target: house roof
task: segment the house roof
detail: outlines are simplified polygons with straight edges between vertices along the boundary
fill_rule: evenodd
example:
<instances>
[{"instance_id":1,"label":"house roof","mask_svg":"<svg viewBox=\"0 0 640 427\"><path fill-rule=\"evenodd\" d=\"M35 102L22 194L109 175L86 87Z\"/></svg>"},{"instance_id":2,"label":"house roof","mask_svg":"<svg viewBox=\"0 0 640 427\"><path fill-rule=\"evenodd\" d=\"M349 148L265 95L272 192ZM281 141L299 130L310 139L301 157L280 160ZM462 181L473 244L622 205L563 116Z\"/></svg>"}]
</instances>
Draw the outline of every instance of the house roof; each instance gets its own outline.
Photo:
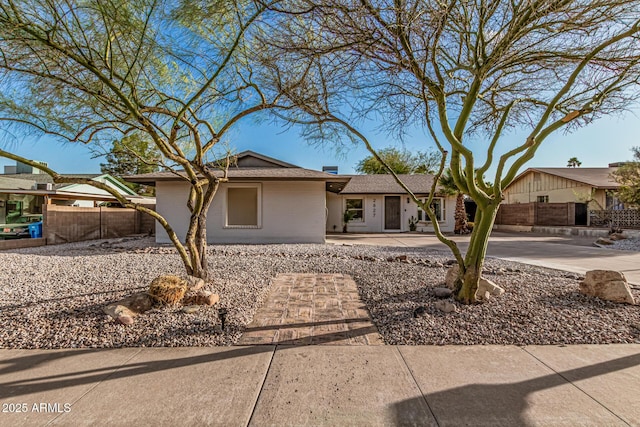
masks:
<instances>
[{"instance_id":1,"label":"house roof","mask_svg":"<svg viewBox=\"0 0 640 427\"><path fill-rule=\"evenodd\" d=\"M242 181L251 180L293 180L320 181L337 180L336 175L297 167L287 168L267 167L245 168L240 168L230 167L228 173L229 180L238 180ZM129 176L125 178L128 181L148 185L152 185L156 182L161 181L171 181L182 180L185 175L181 172L179 176L172 172L158 172L146 174ZM218 178L223 176L222 171L216 169L215 174Z\"/></svg>"},{"instance_id":2,"label":"house roof","mask_svg":"<svg viewBox=\"0 0 640 427\"><path fill-rule=\"evenodd\" d=\"M585 168L579 167L575 168L565 167L557 168L529 168L519 175L513 182L515 182L528 173L535 172L544 173L583 183L599 189L617 189L620 185L611 178L611 173L618 169L614 167L592 168Z\"/></svg>"},{"instance_id":3,"label":"house roof","mask_svg":"<svg viewBox=\"0 0 640 427\"><path fill-rule=\"evenodd\" d=\"M236 155L237 163L238 167L274 167L295 168L300 167L280 160L267 156L255 152L250 150L246 150Z\"/></svg>"},{"instance_id":4,"label":"house roof","mask_svg":"<svg viewBox=\"0 0 640 427\"><path fill-rule=\"evenodd\" d=\"M23 179L13 178L6 177L5 175L0 175L0 189L30 189L34 187L35 181Z\"/></svg>"},{"instance_id":5,"label":"house roof","mask_svg":"<svg viewBox=\"0 0 640 427\"><path fill-rule=\"evenodd\" d=\"M303 168L251 151L244 151L237 155L237 165L229 168L227 177L231 180L288 180L325 181L344 180L333 174ZM153 173L136 175L132 175L125 178L128 181L148 185L152 185L156 182L161 181L172 181L181 180L186 176L183 172L175 173L166 171ZM217 177L222 177L224 173L220 170L213 171Z\"/></svg>"},{"instance_id":6,"label":"house roof","mask_svg":"<svg viewBox=\"0 0 640 427\"><path fill-rule=\"evenodd\" d=\"M7 191L16 190L29 190L34 189L36 184L52 184L51 189L55 191L80 194L87 192L81 189L82 183L54 183L52 177L47 174L12 174L8 175L0 175L0 189ZM62 176L66 178L77 178L91 180L104 183L108 183L122 194L129 196L137 196L137 193L109 174L63 174Z\"/></svg>"},{"instance_id":7,"label":"house roof","mask_svg":"<svg viewBox=\"0 0 640 427\"><path fill-rule=\"evenodd\" d=\"M53 183L53 178L49 175L45 173L41 174L4 174L0 176L3 178L9 178L14 179L27 180L32 181L38 184ZM62 177L74 178L93 179L97 177L102 176L102 174L63 174ZM53 188L59 188L70 184L55 184Z\"/></svg>"},{"instance_id":8,"label":"house roof","mask_svg":"<svg viewBox=\"0 0 640 427\"><path fill-rule=\"evenodd\" d=\"M0 190L0 193L21 194L39 196L46 196L56 200L84 200L107 201L116 201L115 197L109 194L97 194L79 193L70 191L48 190L26 189L28 190L19 189L14 190ZM136 195L127 195L123 195L126 199L137 203L148 204L155 203L155 197L151 197Z\"/></svg>"},{"instance_id":9,"label":"house roof","mask_svg":"<svg viewBox=\"0 0 640 427\"><path fill-rule=\"evenodd\" d=\"M339 194L406 194L403 188L397 183L392 175L384 174L378 174L374 175L353 175L349 176L350 180ZM418 174L410 175L404 174L397 177L415 194L423 194L430 193L433 183L433 176L426 174ZM437 189L441 188L438 185Z\"/></svg>"}]
</instances>

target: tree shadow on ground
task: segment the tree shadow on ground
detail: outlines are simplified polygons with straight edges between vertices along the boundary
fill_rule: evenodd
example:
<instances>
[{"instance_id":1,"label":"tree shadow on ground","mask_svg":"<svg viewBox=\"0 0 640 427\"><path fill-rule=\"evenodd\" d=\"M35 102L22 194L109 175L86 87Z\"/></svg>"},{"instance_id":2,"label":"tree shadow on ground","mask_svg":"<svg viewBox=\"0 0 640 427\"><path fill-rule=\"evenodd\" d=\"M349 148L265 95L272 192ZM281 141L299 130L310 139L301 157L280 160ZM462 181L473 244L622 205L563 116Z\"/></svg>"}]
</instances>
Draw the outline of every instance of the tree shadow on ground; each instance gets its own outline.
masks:
<instances>
[{"instance_id":1,"label":"tree shadow on ground","mask_svg":"<svg viewBox=\"0 0 640 427\"><path fill-rule=\"evenodd\" d=\"M508 426L553 425L578 423L580 420L570 418L571 411L584 422L598 424L594 414L582 411L594 407L601 409L600 414L606 413L607 420L602 422L610 422L617 417L585 393L584 398L590 400L588 407L583 408L568 402L555 404L556 408L567 408L557 413L544 413L544 420L531 418L528 413L530 396L534 393L560 386L565 386L574 382L600 376L640 365L640 353L608 361L543 376L520 382L500 384L470 384L402 401L393 405L392 410L398 425L403 425L404 415L410 408L426 402L439 425ZM584 393L575 387L575 393ZM623 420L618 419L620 424L626 424Z\"/></svg>"},{"instance_id":2,"label":"tree shadow on ground","mask_svg":"<svg viewBox=\"0 0 640 427\"><path fill-rule=\"evenodd\" d=\"M210 353L172 359L137 362L134 356L123 364L117 364L91 369L83 369L83 357L101 353L107 354L120 350L114 349L47 350L11 358L0 359L0 399L5 399L57 390L104 381L110 381L152 373L229 359L245 357L262 353L274 352L276 345L257 345L255 346L232 347L225 351L215 351ZM336 343L344 340L344 331L317 335L316 341L324 343ZM375 326L348 330L349 336L363 336L378 331ZM29 371L46 365L49 367L51 374L35 377L29 376ZM56 363L63 363L68 368L69 362L63 360L72 358L78 359L73 370L60 372L62 368L56 368ZM301 344L297 339L278 341L278 346L296 345ZM15 350L22 353L28 350ZM168 349L152 349L161 351ZM214 347L218 350L222 347Z\"/></svg>"}]
</instances>

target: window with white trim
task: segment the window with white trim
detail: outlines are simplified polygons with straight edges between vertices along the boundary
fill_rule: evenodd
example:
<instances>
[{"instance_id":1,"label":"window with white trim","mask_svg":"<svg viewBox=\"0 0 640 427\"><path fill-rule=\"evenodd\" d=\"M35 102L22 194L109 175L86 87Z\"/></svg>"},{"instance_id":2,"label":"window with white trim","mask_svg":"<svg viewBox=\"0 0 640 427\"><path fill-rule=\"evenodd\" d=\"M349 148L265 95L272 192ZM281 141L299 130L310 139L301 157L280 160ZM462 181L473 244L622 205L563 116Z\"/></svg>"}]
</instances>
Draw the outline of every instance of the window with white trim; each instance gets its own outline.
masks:
<instances>
[{"instance_id":1,"label":"window with white trim","mask_svg":"<svg viewBox=\"0 0 640 427\"><path fill-rule=\"evenodd\" d=\"M356 199L346 199L346 210L351 213L352 217L351 222L364 222L364 201L361 197Z\"/></svg>"},{"instance_id":2,"label":"window with white trim","mask_svg":"<svg viewBox=\"0 0 640 427\"><path fill-rule=\"evenodd\" d=\"M226 222L225 227L230 228L259 228L261 225L261 188L259 184L230 184L226 191Z\"/></svg>"},{"instance_id":3,"label":"window with white trim","mask_svg":"<svg viewBox=\"0 0 640 427\"><path fill-rule=\"evenodd\" d=\"M433 210L438 221L441 222L445 220L445 202L443 198L433 198L431 206ZM422 210L420 206L418 206L417 215L419 221L429 221L429 218L426 213ZM427 199L419 199L421 203L425 203Z\"/></svg>"}]
</instances>

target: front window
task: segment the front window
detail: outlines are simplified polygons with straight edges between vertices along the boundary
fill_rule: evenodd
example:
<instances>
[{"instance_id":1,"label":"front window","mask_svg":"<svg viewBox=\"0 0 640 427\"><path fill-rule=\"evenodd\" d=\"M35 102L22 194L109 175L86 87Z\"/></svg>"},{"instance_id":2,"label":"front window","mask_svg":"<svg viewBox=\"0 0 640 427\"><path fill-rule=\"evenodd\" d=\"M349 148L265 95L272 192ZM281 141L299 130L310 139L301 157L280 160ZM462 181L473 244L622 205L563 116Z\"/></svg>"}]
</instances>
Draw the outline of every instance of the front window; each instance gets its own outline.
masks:
<instances>
[{"instance_id":1,"label":"front window","mask_svg":"<svg viewBox=\"0 0 640 427\"><path fill-rule=\"evenodd\" d=\"M431 206L438 221L444 221L445 215L445 208L444 199L440 198L433 198ZM428 221L429 219L425 212L418 205L417 217L418 215L418 221ZM419 199L421 203L425 203L426 199Z\"/></svg>"},{"instance_id":2,"label":"front window","mask_svg":"<svg viewBox=\"0 0 640 427\"><path fill-rule=\"evenodd\" d=\"M226 227L233 228L256 228L260 227L260 189L259 185L239 185L237 186L231 186L227 188L227 192L226 205L227 209L226 216Z\"/></svg>"},{"instance_id":3,"label":"front window","mask_svg":"<svg viewBox=\"0 0 640 427\"><path fill-rule=\"evenodd\" d=\"M351 222L364 222L364 206L363 199L346 199L346 209L352 216Z\"/></svg>"},{"instance_id":4,"label":"front window","mask_svg":"<svg viewBox=\"0 0 640 427\"><path fill-rule=\"evenodd\" d=\"M605 208L608 210L622 210L624 209L624 205L615 195L608 192L606 194Z\"/></svg>"}]
</instances>

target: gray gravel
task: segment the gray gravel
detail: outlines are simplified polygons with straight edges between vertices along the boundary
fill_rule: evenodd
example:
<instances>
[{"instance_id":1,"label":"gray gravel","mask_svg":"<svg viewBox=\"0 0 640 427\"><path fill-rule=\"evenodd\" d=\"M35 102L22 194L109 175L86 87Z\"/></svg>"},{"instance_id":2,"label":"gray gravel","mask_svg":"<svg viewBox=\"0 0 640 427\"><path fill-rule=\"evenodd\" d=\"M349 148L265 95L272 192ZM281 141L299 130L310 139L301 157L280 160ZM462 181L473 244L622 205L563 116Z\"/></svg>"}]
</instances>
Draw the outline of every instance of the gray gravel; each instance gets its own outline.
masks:
<instances>
[{"instance_id":1,"label":"gray gravel","mask_svg":"<svg viewBox=\"0 0 640 427\"><path fill-rule=\"evenodd\" d=\"M469 306L457 305L457 312L445 314L435 309L434 287L442 286L450 254L443 252L415 249L360 246L308 245L211 246L208 253L212 279L206 288L221 295L220 307L228 308L226 329L220 332L216 308L204 307L192 315L181 312L179 307L157 308L140 316L132 326L119 325L102 313L102 306L132 293L144 290L155 276L167 273L184 274L179 258L172 247L158 246L150 238L124 238L0 252L0 321L0 348L65 348L88 347L201 346L228 345L235 343L268 293L270 279L280 272L346 273L354 277L362 297L387 344L556 344L640 342L640 306L620 305L586 297L578 292L579 275L494 259L487 259L485 276L504 288L505 294L486 303ZM408 262L389 262L386 258L407 255ZM422 317L414 318L413 311L422 306ZM640 290L633 289L636 300L640 300Z\"/></svg>"},{"instance_id":2,"label":"gray gravel","mask_svg":"<svg viewBox=\"0 0 640 427\"><path fill-rule=\"evenodd\" d=\"M616 241L610 246L608 248L619 250L632 251L640 251L640 237L629 237L631 238Z\"/></svg>"}]
</instances>

